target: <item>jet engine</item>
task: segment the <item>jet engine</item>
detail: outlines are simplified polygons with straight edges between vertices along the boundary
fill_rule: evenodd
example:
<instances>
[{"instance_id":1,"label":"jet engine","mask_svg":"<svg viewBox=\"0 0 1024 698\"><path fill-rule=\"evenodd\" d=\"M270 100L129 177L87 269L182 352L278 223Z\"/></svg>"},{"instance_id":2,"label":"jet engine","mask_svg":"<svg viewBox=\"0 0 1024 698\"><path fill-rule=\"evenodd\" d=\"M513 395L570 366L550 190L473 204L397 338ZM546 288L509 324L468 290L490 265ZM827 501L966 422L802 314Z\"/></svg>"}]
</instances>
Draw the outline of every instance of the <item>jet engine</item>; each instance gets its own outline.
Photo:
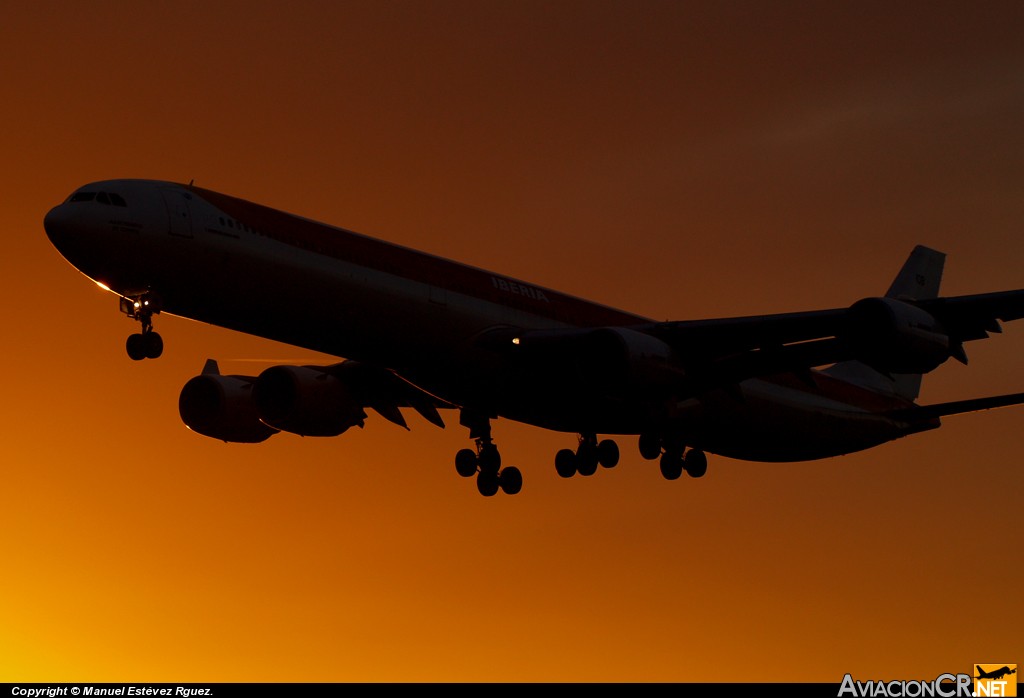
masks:
<instances>
[{"instance_id":1,"label":"jet engine","mask_svg":"<svg viewBox=\"0 0 1024 698\"><path fill-rule=\"evenodd\" d=\"M264 371L256 380L254 391L255 404L260 418L264 423L280 430L305 436L337 436L353 426L362 427L367 416L350 385L326 370L307 366L274 366Z\"/></svg>"},{"instance_id":2,"label":"jet engine","mask_svg":"<svg viewBox=\"0 0 1024 698\"><path fill-rule=\"evenodd\" d=\"M867 298L856 302L848 310L848 329L843 338L853 350L855 358L883 373L928 373L946 361L951 355L950 339L939 323L931 314L912 304L891 298Z\"/></svg>"},{"instance_id":3,"label":"jet engine","mask_svg":"<svg viewBox=\"0 0 1024 698\"><path fill-rule=\"evenodd\" d=\"M211 374L204 373L189 380L184 386L179 397L179 413L182 420L190 429L202 435L228 442L245 443L263 442L278 431L260 421L253 398L253 379L248 377Z\"/></svg>"}]
</instances>

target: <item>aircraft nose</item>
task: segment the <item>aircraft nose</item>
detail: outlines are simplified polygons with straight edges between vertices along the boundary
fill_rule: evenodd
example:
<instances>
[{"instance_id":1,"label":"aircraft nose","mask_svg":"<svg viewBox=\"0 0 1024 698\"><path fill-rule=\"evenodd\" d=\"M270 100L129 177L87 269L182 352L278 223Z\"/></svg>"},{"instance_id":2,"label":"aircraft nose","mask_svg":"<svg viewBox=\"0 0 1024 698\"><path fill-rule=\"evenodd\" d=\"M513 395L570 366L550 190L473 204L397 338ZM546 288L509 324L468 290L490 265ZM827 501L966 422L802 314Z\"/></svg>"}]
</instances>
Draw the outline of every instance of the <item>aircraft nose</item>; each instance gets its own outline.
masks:
<instances>
[{"instance_id":1,"label":"aircraft nose","mask_svg":"<svg viewBox=\"0 0 1024 698\"><path fill-rule=\"evenodd\" d=\"M66 205L62 204L53 208L45 215L43 223L45 232L53 245L59 249L68 236L71 221Z\"/></svg>"},{"instance_id":2,"label":"aircraft nose","mask_svg":"<svg viewBox=\"0 0 1024 698\"><path fill-rule=\"evenodd\" d=\"M93 236L89 234L93 229L94 225L90 218L83 216L82 211L66 204L62 204L53 208L45 215L43 224L47 237L60 254L77 266L77 262L82 261L82 254L88 252L90 245L94 244Z\"/></svg>"}]
</instances>

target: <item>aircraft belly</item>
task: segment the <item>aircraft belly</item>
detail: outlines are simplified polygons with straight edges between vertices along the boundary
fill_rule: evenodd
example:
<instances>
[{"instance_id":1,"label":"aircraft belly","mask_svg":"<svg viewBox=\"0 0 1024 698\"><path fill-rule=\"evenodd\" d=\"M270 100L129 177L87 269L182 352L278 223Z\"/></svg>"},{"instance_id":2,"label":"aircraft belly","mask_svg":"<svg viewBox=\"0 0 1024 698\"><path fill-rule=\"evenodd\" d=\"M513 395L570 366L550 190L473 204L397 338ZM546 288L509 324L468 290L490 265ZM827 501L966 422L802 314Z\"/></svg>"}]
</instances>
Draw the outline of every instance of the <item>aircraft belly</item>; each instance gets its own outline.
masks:
<instances>
[{"instance_id":1,"label":"aircraft belly","mask_svg":"<svg viewBox=\"0 0 1024 698\"><path fill-rule=\"evenodd\" d=\"M811 396L806 393L773 386L762 381L748 381L744 386L742 400L726 395L718 395L702 402L700 416L687 424L690 444L720 455L746 460L770 462L788 462L810 460L860 451L903 436L907 433L898 423L881 415L825 398Z\"/></svg>"}]
</instances>

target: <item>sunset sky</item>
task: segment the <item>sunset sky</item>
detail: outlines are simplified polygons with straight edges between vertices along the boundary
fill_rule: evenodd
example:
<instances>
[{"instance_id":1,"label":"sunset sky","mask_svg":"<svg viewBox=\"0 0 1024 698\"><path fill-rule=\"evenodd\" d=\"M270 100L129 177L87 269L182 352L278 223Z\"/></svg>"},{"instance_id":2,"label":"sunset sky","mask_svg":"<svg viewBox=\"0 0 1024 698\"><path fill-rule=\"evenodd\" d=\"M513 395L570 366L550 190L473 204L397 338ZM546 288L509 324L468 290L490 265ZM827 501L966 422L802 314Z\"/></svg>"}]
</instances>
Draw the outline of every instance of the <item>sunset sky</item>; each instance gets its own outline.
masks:
<instances>
[{"instance_id":1,"label":"sunset sky","mask_svg":"<svg viewBox=\"0 0 1024 698\"><path fill-rule=\"evenodd\" d=\"M188 432L177 415L178 392L211 356L228 372L256 374L273 361L327 363L337 359L178 318L157 317L166 350L160 361L130 362L123 341L135 329L106 294L66 263L43 235L42 216L79 185L104 178L141 177L194 183L659 319L691 319L839 307L884 291L914 244L947 252L944 292L956 295L1024 287L1024 2L412 2L6 3L0 32L3 252L0 557L0 681L824 681L920 678L1024 659L1020 632L1024 407L946 418L943 428L848 457L774 466L712 457L706 478L669 482L623 437L620 467L589 478L559 479L552 458L576 438L499 420L493 428L505 462L524 471L522 494L485 499L453 469L454 452L472 443L452 413L443 432L410 413L408 433L378 417L337 439L279 435L260 445L228 445ZM1024 321L991 340L969 344L970 367L950 362L925 379L922 404L1024 391Z\"/></svg>"}]
</instances>

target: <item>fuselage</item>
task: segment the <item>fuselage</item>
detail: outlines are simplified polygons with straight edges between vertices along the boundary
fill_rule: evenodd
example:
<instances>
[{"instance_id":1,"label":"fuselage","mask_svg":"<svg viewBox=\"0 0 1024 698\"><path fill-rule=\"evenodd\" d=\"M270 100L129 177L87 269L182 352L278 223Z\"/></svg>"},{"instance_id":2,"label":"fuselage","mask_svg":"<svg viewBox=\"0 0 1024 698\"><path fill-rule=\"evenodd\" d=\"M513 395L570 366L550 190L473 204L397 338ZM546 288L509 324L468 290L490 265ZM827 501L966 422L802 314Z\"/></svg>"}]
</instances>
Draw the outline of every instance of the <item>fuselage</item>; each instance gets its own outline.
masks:
<instances>
[{"instance_id":1,"label":"fuselage","mask_svg":"<svg viewBox=\"0 0 1024 698\"><path fill-rule=\"evenodd\" d=\"M511 332L642 326L650 319L198 187L148 180L114 180L84 185L45 217L47 235L64 257L85 275L123 297L152 294L162 311L320 352L383 366L452 404L554 430L583 433L629 434L673 430L693 446L732 457L771 461L803 460L853 452L939 424L904 424L885 415L912 403L816 372L810 382L777 375L746 381L735 390L713 392L699 397L584 389L586 357L569 357L561 364L543 367L511 362L506 354L494 351L481 338L504 328Z\"/></svg>"}]
</instances>

